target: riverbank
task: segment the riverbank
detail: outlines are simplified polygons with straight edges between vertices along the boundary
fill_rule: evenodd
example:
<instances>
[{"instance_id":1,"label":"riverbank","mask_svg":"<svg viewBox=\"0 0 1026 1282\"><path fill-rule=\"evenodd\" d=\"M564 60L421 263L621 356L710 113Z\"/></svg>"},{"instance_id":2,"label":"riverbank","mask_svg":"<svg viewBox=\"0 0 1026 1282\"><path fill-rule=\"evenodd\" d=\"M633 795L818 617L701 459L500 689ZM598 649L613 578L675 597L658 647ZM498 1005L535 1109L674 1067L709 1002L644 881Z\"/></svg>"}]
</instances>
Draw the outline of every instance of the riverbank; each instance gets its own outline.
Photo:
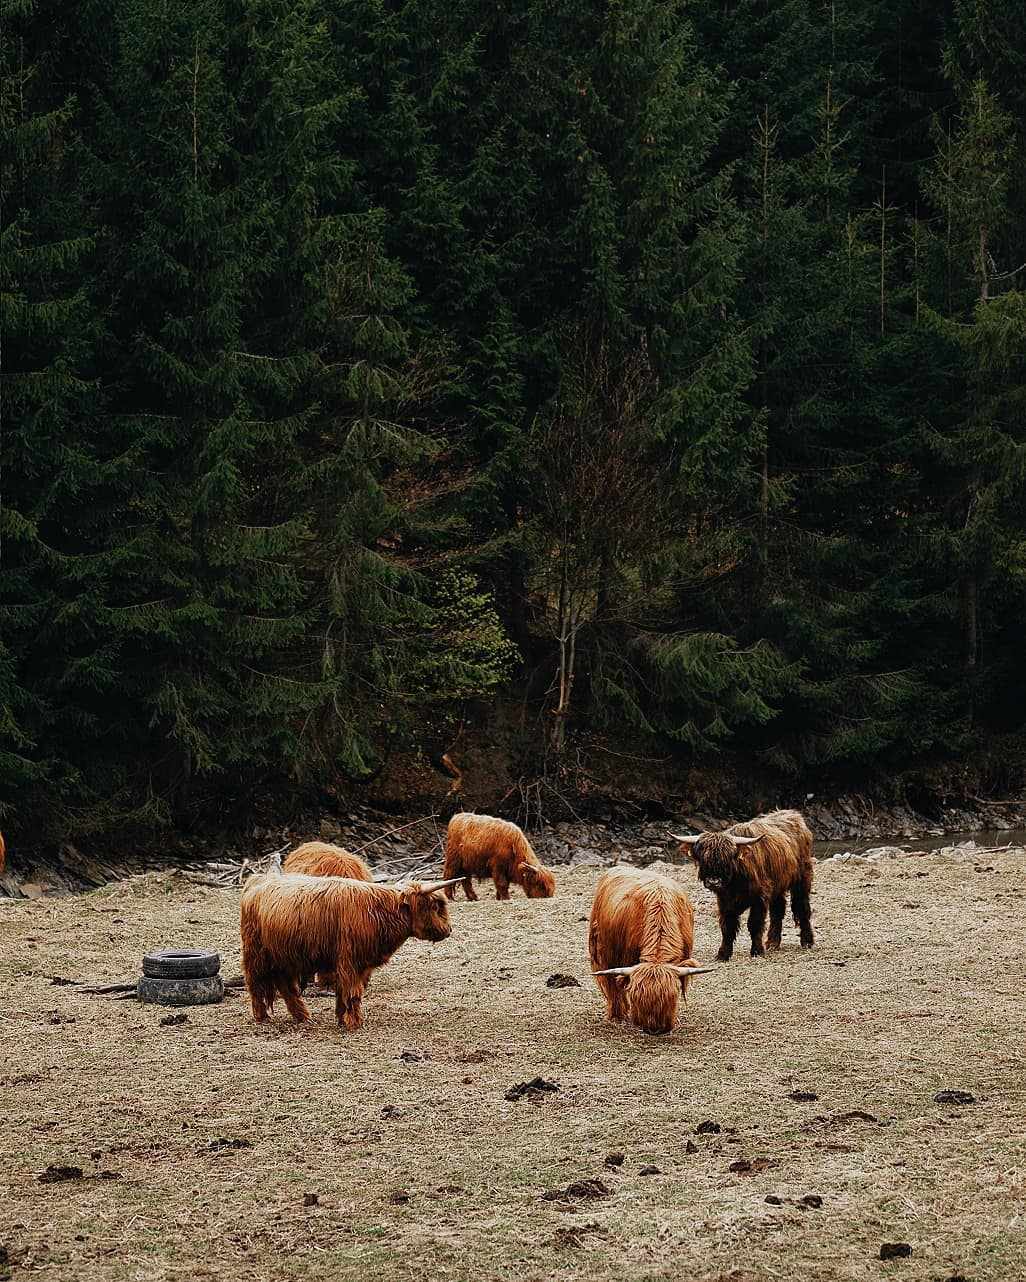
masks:
<instances>
[{"instance_id":1,"label":"riverbank","mask_svg":"<svg viewBox=\"0 0 1026 1282\"><path fill-rule=\"evenodd\" d=\"M245 872L251 865L261 865L272 851L283 852L312 838L338 844L362 855L382 878L421 869L439 872L443 858L446 821L439 813L402 819L367 808L339 815L321 814L281 827L254 827L246 840L227 845L211 840L188 840L170 833L163 844L154 838L144 845L113 850L66 843L51 854L25 856L9 849L7 870L0 878L0 898L40 898L80 892L146 871L176 868L203 875ZM938 817L923 815L903 807L873 808L861 798L843 799L828 806L809 797L804 811L816 839L814 854L819 858L880 848L931 851L972 842L978 847L1026 845L1026 801L943 808ZM712 830L748 816L739 813L690 815L658 821L567 820L527 829L536 853L545 864L601 867L623 862L643 866L658 860L677 862L682 858L669 833Z\"/></svg>"}]
</instances>

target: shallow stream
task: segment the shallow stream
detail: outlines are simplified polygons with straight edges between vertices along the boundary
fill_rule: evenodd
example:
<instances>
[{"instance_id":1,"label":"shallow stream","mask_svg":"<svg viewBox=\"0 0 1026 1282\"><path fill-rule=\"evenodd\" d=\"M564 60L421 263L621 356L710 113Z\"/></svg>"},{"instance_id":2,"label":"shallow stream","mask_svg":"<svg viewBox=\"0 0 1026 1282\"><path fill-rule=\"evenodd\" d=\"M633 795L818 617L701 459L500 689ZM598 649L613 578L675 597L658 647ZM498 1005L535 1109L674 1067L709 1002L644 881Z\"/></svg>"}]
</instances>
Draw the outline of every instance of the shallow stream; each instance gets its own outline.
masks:
<instances>
[{"instance_id":1,"label":"shallow stream","mask_svg":"<svg viewBox=\"0 0 1026 1282\"><path fill-rule=\"evenodd\" d=\"M812 852L815 859L825 859L844 854L861 855L869 851L890 850L928 852L953 847L967 847L971 841L980 849L1002 846L1026 847L1026 829L992 829L962 832L939 833L912 838L869 837L857 839L838 839L818 841L813 844Z\"/></svg>"}]
</instances>

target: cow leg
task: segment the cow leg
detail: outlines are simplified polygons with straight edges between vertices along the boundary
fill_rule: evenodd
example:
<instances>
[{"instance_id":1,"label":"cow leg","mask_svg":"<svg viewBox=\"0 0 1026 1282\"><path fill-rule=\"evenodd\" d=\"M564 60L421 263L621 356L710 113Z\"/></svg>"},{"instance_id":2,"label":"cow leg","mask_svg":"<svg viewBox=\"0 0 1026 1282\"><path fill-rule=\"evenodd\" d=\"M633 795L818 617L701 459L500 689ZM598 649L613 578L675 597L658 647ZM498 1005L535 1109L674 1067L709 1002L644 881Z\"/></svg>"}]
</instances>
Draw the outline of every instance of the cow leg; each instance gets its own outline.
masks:
<instances>
[{"instance_id":1,"label":"cow leg","mask_svg":"<svg viewBox=\"0 0 1026 1282\"><path fill-rule=\"evenodd\" d=\"M493 879L496 889L496 894L497 900L510 900L509 885L509 880L505 872L494 866L493 871Z\"/></svg>"},{"instance_id":2,"label":"cow leg","mask_svg":"<svg viewBox=\"0 0 1026 1282\"><path fill-rule=\"evenodd\" d=\"M364 1026L365 1018L362 1008L362 998L367 988L371 972L367 970L353 978L344 979L336 973L336 999L335 1010L337 1023L354 1032Z\"/></svg>"},{"instance_id":3,"label":"cow leg","mask_svg":"<svg viewBox=\"0 0 1026 1282\"><path fill-rule=\"evenodd\" d=\"M442 875L442 880L463 877L462 885L467 899L472 901L478 898L473 888L471 876L465 870L458 851L447 849ZM455 900L458 885L454 884L444 888L445 896L451 900Z\"/></svg>"},{"instance_id":4,"label":"cow leg","mask_svg":"<svg viewBox=\"0 0 1026 1282\"><path fill-rule=\"evenodd\" d=\"M340 1014L338 1001L336 1005L336 1017L339 1024L351 1031L357 1031L364 1026L365 1018L362 1008L361 996L357 994L346 997L341 1004L342 1008Z\"/></svg>"},{"instance_id":5,"label":"cow leg","mask_svg":"<svg viewBox=\"0 0 1026 1282\"><path fill-rule=\"evenodd\" d=\"M791 907L794 920L799 929L801 948L812 948L814 944L814 937L811 920L811 906L810 901L811 877L803 877L791 887Z\"/></svg>"},{"instance_id":6,"label":"cow leg","mask_svg":"<svg viewBox=\"0 0 1026 1282\"><path fill-rule=\"evenodd\" d=\"M782 936L782 926L786 908L786 897L783 893L771 899L769 907L769 928L767 938L767 949L771 951L779 950Z\"/></svg>"},{"instance_id":7,"label":"cow leg","mask_svg":"<svg viewBox=\"0 0 1026 1282\"><path fill-rule=\"evenodd\" d=\"M624 1022L626 1015L625 988L616 977L608 976L596 976L597 981L606 998L607 1012L607 1019L618 1022Z\"/></svg>"},{"instance_id":8,"label":"cow leg","mask_svg":"<svg viewBox=\"0 0 1026 1282\"><path fill-rule=\"evenodd\" d=\"M766 924L767 908L765 901L758 899L751 906L748 918L748 930L751 937L751 955L755 957L765 955L765 950L763 939Z\"/></svg>"},{"instance_id":9,"label":"cow leg","mask_svg":"<svg viewBox=\"0 0 1026 1282\"><path fill-rule=\"evenodd\" d=\"M262 978L258 978L251 975L245 977L250 996L253 1019L258 1022L266 1022L270 1017L275 995L275 989L273 984Z\"/></svg>"},{"instance_id":10,"label":"cow leg","mask_svg":"<svg viewBox=\"0 0 1026 1282\"><path fill-rule=\"evenodd\" d=\"M354 992L337 992L335 1011L338 1024L352 1031L360 1030L366 1021L362 1008L362 990Z\"/></svg>"},{"instance_id":11,"label":"cow leg","mask_svg":"<svg viewBox=\"0 0 1026 1282\"><path fill-rule=\"evenodd\" d=\"M719 918L722 940L721 946L717 954L717 961L729 961L732 955L733 947L740 925L740 915L735 911L726 909L722 904L719 908Z\"/></svg>"},{"instance_id":12,"label":"cow leg","mask_svg":"<svg viewBox=\"0 0 1026 1282\"><path fill-rule=\"evenodd\" d=\"M278 987L287 1009L292 1018L298 1023L305 1022L311 1018L309 1009L301 994L301 990L298 980L294 978L285 978L279 981Z\"/></svg>"},{"instance_id":13,"label":"cow leg","mask_svg":"<svg viewBox=\"0 0 1026 1282\"><path fill-rule=\"evenodd\" d=\"M460 861L455 851L446 847L442 876L443 880L459 877L463 871ZM457 887L453 884L444 888L445 897L454 901Z\"/></svg>"}]
</instances>

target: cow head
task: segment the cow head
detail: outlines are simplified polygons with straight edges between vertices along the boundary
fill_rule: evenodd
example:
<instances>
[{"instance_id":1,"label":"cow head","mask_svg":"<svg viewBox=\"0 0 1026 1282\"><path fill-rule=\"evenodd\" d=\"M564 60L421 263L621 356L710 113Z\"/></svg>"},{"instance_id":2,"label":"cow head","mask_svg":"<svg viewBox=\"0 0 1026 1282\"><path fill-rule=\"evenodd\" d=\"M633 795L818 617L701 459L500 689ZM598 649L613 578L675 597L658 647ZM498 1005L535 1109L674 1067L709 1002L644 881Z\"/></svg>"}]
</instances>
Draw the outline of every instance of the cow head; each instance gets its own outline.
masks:
<instances>
[{"instance_id":1,"label":"cow head","mask_svg":"<svg viewBox=\"0 0 1026 1282\"><path fill-rule=\"evenodd\" d=\"M715 968L659 963L640 962L634 965L593 972L597 975L613 975L622 977L626 985L629 1016L634 1025L651 1034L667 1034L673 1031L677 1018L679 1002L683 994L685 1001L688 981L694 975L708 972Z\"/></svg>"},{"instance_id":2,"label":"cow head","mask_svg":"<svg viewBox=\"0 0 1026 1282\"><path fill-rule=\"evenodd\" d=\"M760 840L760 836L746 837L724 832L714 833L704 832L696 835L670 834L673 839L688 847L689 855L696 865L699 878L713 893L718 894L727 889L730 884L738 879L739 874L744 875L744 847Z\"/></svg>"},{"instance_id":3,"label":"cow head","mask_svg":"<svg viewBox=\"0 0 1026 1282\"><path fill-rule=\"evenodd\" d=\"M451 929L446 898L438 891L451 884L451 880L425 885L415 882L401 890L401 903L410 910L411 934L416 938L437 942L449 937Z\"/></svg>"},{"instance_id":4,"label":"cow head","mask_svg":"<svg viewBox=\"0 0 1026 1282\"><path fill-rule=\"evenodd\" d=\"M554 896L555 882L552 873L547 869L538 865L522 862L516 867L516 877L528 898L550 898Z\"/></svg>"}]
</instances>

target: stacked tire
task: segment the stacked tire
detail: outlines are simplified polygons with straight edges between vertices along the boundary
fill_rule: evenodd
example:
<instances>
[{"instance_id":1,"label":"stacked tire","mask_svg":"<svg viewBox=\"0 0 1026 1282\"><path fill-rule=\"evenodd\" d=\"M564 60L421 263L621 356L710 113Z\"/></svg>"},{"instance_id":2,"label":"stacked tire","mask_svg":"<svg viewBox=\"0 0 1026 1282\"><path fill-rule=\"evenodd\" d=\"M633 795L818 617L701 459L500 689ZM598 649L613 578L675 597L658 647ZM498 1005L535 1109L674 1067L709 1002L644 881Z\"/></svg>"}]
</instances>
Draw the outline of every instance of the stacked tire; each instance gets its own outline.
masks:
<instances>
[{"instance_id":1,"label":"stacked tire","mask_svg":"<svg viewBox=\"0 0 1026 1282\"><path fill-rule=\"evenodd\" d=\"M165 949L146 954L142 962L143 974L137 984L137 996L139 1001L169 1006L181 1006L217 1003L223 998L224 986L220 973L220 959L218 953L195 949Z\"/></svg>"}]
</instances>

